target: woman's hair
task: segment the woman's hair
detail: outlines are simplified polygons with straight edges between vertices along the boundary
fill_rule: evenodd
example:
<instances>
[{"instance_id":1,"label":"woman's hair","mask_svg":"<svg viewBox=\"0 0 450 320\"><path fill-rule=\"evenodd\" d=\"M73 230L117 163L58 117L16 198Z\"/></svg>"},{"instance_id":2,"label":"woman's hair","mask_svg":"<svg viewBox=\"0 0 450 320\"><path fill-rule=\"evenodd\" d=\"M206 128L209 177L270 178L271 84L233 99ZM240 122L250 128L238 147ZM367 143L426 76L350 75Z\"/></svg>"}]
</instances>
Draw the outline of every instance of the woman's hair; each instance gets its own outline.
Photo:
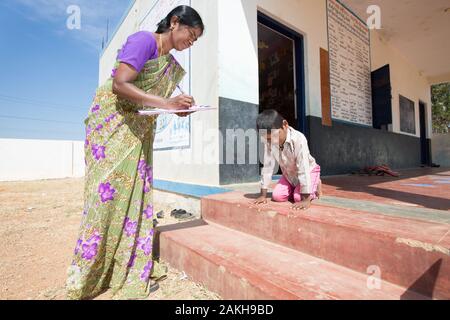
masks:
<instances>
[{"instance_id":1,"label":"woman's hair","mask_svg":"<svg viewBox=\"0 0 450 320\"><path fill-rule=\"evenodd\" d=\"M271 109L265 111L258 116L257 121L257 129L260 130L266 130L281 129L283 126L283 122L285 119L275 110Z\"/></svg>"},{"instance_id":2,"label":"woman's hair","mask_svg":"<svg viewBox=\"0 0 450 320\"><path fill-rule=\"evenodd\" d=\"M200 28L203 34L204 30L204 25L202 20L200 16L196 10L189 6L182 5L175 8L162 20L158 23L158 27L156 33L160 34L165 32L169 30L171 26L171 20L174 16L178 17L178 20L180 24L195 28Z\"/></svg>"}]
</instances>

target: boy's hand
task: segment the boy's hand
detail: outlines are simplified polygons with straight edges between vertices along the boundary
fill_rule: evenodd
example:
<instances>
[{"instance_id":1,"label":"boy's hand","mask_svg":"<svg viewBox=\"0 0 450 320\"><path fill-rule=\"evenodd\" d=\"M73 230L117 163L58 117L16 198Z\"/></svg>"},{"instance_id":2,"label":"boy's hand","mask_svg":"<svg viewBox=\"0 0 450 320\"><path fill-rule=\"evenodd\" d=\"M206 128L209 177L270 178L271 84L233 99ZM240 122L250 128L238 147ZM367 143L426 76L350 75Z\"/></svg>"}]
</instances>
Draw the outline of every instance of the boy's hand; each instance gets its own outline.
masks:
<instances>
[{"instance_id":1,"label":"boy's hand","mask_svg":"<svg viewBox=\"0 0 450 320\"><path fill-rule=\"evenodd\" d=\"M260 197L253 201L253 204L259 205L260 204L267 204L267 189L261 189L261 192Z\"/></svg>"},{"instance_id":2,"label":"boy's hand","mask_svg":"<svg viewBox=\"0 0 450 320\"><path fill-rule=\"evenodd\" d=\"M267 196L260 196L260 197L253 202L253 203L257 205L262 204L267 204Z\"/></svg>"},{"instance_id":3,"label":"boy's hand","mask_svg":"<svg viewBox=\"0 0 450 320\"><path fill-rule=\"evenodd\" d=\"M312 197L310 196L307 197L307 198L300 202L295 204L290 208L293 210L297 210L295 211L302 210L308 210L311 206Z\"/></svg>"},{"instance_id":4,"label":"boy's hand","mask_svg":"<svg viewBox=\"0 0 450 320\"><path fill-rule=\"evenodd\" d=\"M296 211L301 210L307 210L309 209L311 205L311 201L305 200L303 201L302 201L293 205L291 208L291 209Z\"/></svg>"}]
</instances>

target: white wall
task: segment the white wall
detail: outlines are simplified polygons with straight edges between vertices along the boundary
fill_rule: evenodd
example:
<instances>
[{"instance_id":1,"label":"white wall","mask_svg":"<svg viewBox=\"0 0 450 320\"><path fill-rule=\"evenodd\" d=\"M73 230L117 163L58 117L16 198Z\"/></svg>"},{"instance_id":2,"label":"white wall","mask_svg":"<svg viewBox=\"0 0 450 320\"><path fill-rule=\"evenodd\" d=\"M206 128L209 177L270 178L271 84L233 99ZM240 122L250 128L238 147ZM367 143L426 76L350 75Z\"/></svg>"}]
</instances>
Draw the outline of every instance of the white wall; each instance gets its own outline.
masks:
<instances>
[{"instance_id":1,"label":"white wall","mask_svg":"<svg viewBox=\"0 0 450 320\"><path fill-rule=\"evenodd\" d=\"M259 84L258 71L257 21L256 4L252 1L229 0L218 0L218 36L219 40L218 44L219 64L219 95L222 97L255 104L259 104L259 93L258 88Z\"/></svg>"},{"instance_id":2,"label":"white wall","mask_svg":"<svg viewBox=\"0 0 450 320\"><path fill-rule=\"evenodd\" d=\"M399 94L411 100L415 103L415 112L416 134L411 136L420 137L419 104L419 100L426 104L427 122L427 137L431 139L432 133L431 90L430 84L425 76L421 75L417 67L407 61L400 51L387 43L383 37L376 31L371 31L371 48L372 70L375 70L387 64L390 64L392 94L393 132L411 135L411 134L400 132Z\"/></svg>"},{"instance_id":3,"label":"white wall","mask_svg":"<svg viewBox=\"0 0 450 320\"><path fill-rule=\"evenodd\" d=\"M219 68L220 72L219 89L219 96L256 104L259 104L259 91L257 29L257 14L258 10L289 27L304 36L305 52L306 115L321 117L320 64L320 47L327 48L326 1L308 0L285 0L281 1L265 0L219 0Z\"/></svg>"},{"instance_id":4,"label":"white wall","mask_svg":"<svg viewBox=\"0 0 450 320\"><path fill-rule=\"evenodd\" d=\"M154 152L155 177L158 179L206 185L219 185L219 139L217 135L219 124L218 111L210 111L206 112L200 112L191 116L191 148L187 149ZM192 0L192 7L196 9L201 16L206 28L204 35L200 38L192 48L191 66L192 78L192 94L198 104L218 107L218 81L219 77L218 62L218 35L217 14L218 10L217 1L205 0ZM205 158L209 158L207 163L203 163Z\"/></svg>"},{"instance_id":5,"label":"white wall","mask_svg":"<svg viewBox=\"0 0 450 320\"><path fill-rule=\"evenodd\" d=\"M85 171L84 156L84 142L78 141L62 141L40 140L0 139L0 181L26 181L44 179L53 179L84 176Z\"/></svg>"},{"instance_id":6,"label":"white wall","mask_svg":"<svg viewBox=\"0 0 450 320\"><path fill-rule=\"evenodd\" d=\"M320 48L328 49L326 6L326 1L308 0L286 0L282 1L266 0L219 0L219 95L224 97L257 104L259 99L257 53L257 14L258 10L296 31L304 36L305 52L305 78L307 115L321 117L320 54ZM418 106L419 99L427 105L427 136L431 138L431 106L430 85L427 78L419 73L419 70L402 56L401 52L381 40L378 32L371 32L371 49L372 71L388 63L391 65L391 78L393 90L393 131L400 134L399 93L414 101L416 106L416 137L420 137L419 111Z\"/></svg>"}]
</instances>

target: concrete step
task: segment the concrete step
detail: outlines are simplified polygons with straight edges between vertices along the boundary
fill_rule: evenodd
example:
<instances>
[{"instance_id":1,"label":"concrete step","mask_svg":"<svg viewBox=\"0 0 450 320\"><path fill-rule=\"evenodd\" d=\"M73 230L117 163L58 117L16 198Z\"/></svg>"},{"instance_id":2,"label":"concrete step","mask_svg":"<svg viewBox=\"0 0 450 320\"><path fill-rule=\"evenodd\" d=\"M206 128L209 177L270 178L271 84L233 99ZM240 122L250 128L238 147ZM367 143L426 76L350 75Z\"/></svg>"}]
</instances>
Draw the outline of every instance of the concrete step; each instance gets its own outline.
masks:
<instances>
[{"instance_id":1,"label":"concrete step","mask_svg":"<svg viewBox=\"0 0 450 320\"><path fill-rule=\"evenodd\" d=\"M375 282L369 280L369 276L324 260L218 225L199 220L178 225L159 227L157 237L162 259L177 269L185 271L194 281L204 284L208 289L217 293L224 299L287 300L305 299L309 300L322 299L368 300L393 299L427 299L425 297L384 281L380 281L378 288L371 287Z\"/></svg>"},{"instance_id":2,"label":"concrete step","mask_svg":"<svg viewBox=\"0 0 450 320\"><path fill-rule=\"evenodd\" d=\"M450 299L450 225L448 224L398 217L314 204L310 210L293 213L290 209L291 204L271 202L262 206L251 205L251 199L240 192L232 192L223 194L202 198L202 217L207 221L219 224L302 252L352 269L365 274L369 268L379 270L383 279L427 296L438 299Z\"/></svg>"}]
</instances>

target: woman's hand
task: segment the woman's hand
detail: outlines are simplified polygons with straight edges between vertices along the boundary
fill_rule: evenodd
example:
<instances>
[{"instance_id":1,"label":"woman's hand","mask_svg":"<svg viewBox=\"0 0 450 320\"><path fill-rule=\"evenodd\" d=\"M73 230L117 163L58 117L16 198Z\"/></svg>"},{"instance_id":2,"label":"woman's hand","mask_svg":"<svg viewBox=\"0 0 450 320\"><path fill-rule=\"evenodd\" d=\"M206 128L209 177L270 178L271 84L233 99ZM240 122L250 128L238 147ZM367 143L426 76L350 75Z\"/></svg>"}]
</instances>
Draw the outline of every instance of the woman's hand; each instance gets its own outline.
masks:
<instances>
[{"instance_id":1,"label":"woman's hand","mask_svg":"<svg viewBox=\"0 0 450 320\"><path fill-rule=\"evenodd\" d=\"M195 102L193 97L185 94L181 94L181 95L171 98L167 99L165 105L165 109L170 110L181 110L188 109L193 106Z\"/></svg>"},{"instance_id":2,"label":"woman's hand","mask_svg":"<svg viewBox=\"0 0 450 320\"><path fill-rule=\"evenodd\" d=\"M184 113L177 113L176 115L179 117L183 118L188 116L196 112L186 112Z\"/></svg>"}]
</instances>

